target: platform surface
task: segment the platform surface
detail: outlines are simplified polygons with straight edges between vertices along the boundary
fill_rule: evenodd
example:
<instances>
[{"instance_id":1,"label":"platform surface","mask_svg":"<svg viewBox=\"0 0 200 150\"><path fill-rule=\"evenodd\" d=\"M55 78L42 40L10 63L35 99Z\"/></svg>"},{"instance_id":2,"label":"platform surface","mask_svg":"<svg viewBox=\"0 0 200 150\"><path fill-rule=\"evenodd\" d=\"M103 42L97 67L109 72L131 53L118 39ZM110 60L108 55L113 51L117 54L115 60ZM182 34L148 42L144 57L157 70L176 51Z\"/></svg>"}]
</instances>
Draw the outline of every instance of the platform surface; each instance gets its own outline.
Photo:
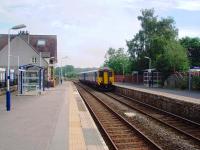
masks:
<instances>
[{"instance_id":1,"label":"platform surface","mask_svg":"<svg viewBox=\"0 0 200 150\"><path fill-rule=\"evenodd\" d=\"M133 89L145 92L168 97L173 98L184 101L188 102L197 103L195 104L200 104L200 92L196 91L190 91L190 92L187 90L176 90L160 88L145 87L144 85L141 85L126 83L117 82L113 85L126 88L131 89Z\"/></svg>"},{"instance_id":2,"label":"platform surface","mask_svg":"<svg viewBox=\"0 0 200 150\"><path fill-rule=\"evenodd\" d=\"M10 112L5 111L5 96L0 96L0 150L80 150L86 150L84 149L93 150L100 150L107 149L104 142L97 129L91 117L80 96L71 82L66 82L54 88L49 89L39 96L18 96L12 95L12 108Z\"/></svg>"}]
</instances>

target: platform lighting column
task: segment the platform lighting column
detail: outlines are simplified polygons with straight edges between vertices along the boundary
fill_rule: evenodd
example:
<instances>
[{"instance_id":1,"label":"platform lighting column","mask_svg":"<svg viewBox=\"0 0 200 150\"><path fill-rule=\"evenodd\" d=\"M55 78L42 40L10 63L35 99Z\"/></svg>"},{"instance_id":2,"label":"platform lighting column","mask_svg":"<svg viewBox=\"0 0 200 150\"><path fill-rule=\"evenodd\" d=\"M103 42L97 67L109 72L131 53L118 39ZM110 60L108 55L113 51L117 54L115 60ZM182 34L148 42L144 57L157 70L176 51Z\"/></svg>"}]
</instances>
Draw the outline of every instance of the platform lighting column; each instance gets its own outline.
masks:
<instances>
[{"instance_id":1,"label":"platform lighting column","mask_svg":"<svg viewBox=\"0 0 200 150\"><path fill-rule=\"evenodd\" d=\"M20 78L19 73L19 64L20 66L19 61L19 56L17 56L18 62L18 82L17 80L18 84L18 89L19 87L19 76Z\"/></svg>"},{"instance_id":2,"label":"platform lighting column","mask_svg":"<svg viewBox=\"0 0 200 150\"><path fill-rule=\"evenodd\" d=\"M17 58L17 64L18 72L17 77L18 75L18 82L17 80L18 86L19 89L19 56L10 55L10 57L14 57Z\"/></svg>"},{"instance_id":3,"label":"platform lighting column","mask_svg":"<svg viewBox=\"0 0 200 150\"><path fill-rule=\"evenodd\" d=\"M60 79L61 85L62 83L63 77L62 64L62 58L61 60L61 70L60 74L61 78Z\"/></svg>"},{"instance_id":4,"label":"platform lighting column","mask_svg":"<svg viewBox=\"0 0 200 150\"><path fill-rule=\"evenodd\" d=\"M123 81L124 83L124 79L125 77L124 78L125 71L124 64L122 64L123 72Z\"/></svg>"},{"instance_id":5,"label":"platform lighting column","mask_svg":"<svg viewBox=\"0 0 200 150\"><path fill-rule=\"evenodd\" d=\"M7 71L7 84L6 99L6 110L9 111L10 111L11 105L10 89L10 32L11 30L15 30L27 27L23 24L19 25L13 27L8 30L8 56Z\"/></svg>"},{"instance_id":6,"label":"platform lighting column","mask_svg":"<svg viewBox=\"0 0 200 150\"><path fill-rule=\"evenodd\" d=\"M63 76L62 63L62 62L64 59L68 59L68 56L64 56L66 57L62 57L61 60L61 83L62 85Z\"/></svg>"},{"instance_id":7,"label":"platform lighting column","mask_svg":"<svg viewBox=\"0 0 200 150\"><path fill-rule=\"evenodd\" d=\"M144 57L147 59L149 59L149 69L151 69L151 58L146 56Z\"/></svg>"},{"instance_id":8,"label":"platform lighting column","mask_svg":"<svg viewBox=\"0 0 200 150\"><path fill-rule=\"evenodd\" d=\"M125 73L125 64L121 63L120 63L122 66L123 77L123 81L124 83Z\"/></svg>"},{"instance_id":9,"label":"platform lighting column","mask_svg":"<svg viewBox=\"0 0 200 150\"><path fill-rule=\"evenodd\" d=\"M149 69L148 73L151 73L151 58L146 56L144 57L147 59L149 59ZM149 77L149 76L148 74L149 80L151 79L151 81L153 80ZM150 86L150 82L149 83L149 88Z\"/></svg>"}]
</instances>

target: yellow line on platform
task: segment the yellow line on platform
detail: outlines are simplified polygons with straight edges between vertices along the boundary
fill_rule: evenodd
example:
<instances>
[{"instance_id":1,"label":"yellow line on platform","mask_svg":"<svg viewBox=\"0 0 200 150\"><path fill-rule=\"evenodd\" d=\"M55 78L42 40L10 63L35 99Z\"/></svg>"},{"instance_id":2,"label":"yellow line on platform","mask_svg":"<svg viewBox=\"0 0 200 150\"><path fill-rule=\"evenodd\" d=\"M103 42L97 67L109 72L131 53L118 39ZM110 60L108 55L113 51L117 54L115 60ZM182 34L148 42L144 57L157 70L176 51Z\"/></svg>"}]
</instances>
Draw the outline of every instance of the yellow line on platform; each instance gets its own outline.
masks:
<instances>
[{"instance_id":1,"label":"yellow line on platform","mask_svg":"<svg viewBox=\"0 0 200 150\"><path fill-rule=\"evenodd\" d=\"M69 97L69 150L86 150L86 145L85 143L80 120L78 108L75 98L73 94L73 90L72 85L71 83L70 86L68 93Z\"/></svg>"}]
</instances>

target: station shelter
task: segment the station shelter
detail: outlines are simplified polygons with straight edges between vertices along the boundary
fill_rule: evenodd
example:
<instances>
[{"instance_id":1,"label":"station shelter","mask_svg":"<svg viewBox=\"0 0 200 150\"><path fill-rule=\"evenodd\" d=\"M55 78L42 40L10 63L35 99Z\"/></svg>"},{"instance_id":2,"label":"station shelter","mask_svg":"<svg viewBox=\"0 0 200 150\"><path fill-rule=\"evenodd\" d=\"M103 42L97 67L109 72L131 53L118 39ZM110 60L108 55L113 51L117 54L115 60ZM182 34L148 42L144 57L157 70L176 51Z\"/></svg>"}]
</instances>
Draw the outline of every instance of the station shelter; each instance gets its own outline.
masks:
<instances>
[{"instance_id":1,"label":"station shelter","mask_svg":"<svg viewBox=\"0 0 200 150\"><path fill-rule=\"evenodd\" d=\"M147 87L159 87L161 82L161 73L157 71L154 69L146 69L145 71L144 69L143 78L143 84Z\"/></svg>"},{"instance_id":2,"label":"station shelter","mask_svg":"<svg viewBox=\"0 0 200 150\"><path fill-rule=\"evenodd\" d=\"M19 67L19 83L18 94L21 95L40 95L45 89L44 83L45 79L45 69L42 67L32 64L27 64L29 65L24 65Z\"/></svg>"}]
</instances>

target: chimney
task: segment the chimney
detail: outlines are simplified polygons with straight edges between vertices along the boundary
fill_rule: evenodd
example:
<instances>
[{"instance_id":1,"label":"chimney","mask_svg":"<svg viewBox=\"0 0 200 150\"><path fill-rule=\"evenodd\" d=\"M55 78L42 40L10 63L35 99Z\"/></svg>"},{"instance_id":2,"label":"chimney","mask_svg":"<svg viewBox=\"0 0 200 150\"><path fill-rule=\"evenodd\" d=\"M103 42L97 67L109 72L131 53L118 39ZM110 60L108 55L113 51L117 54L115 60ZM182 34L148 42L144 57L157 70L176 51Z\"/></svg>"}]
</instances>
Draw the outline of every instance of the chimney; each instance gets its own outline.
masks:
<instances>
[{"instance_id":1,"label":"chimney","mask_svg":"<svg viewBox=\"0 0 200 150\"><path fill-rule=\"evenodd\" d=\"M29 32L26 30L27 31L22 31L20 30L18 34L18 36L22 38L24 40L29 44L30 38Z\"/></svg>"}]
</instances>

